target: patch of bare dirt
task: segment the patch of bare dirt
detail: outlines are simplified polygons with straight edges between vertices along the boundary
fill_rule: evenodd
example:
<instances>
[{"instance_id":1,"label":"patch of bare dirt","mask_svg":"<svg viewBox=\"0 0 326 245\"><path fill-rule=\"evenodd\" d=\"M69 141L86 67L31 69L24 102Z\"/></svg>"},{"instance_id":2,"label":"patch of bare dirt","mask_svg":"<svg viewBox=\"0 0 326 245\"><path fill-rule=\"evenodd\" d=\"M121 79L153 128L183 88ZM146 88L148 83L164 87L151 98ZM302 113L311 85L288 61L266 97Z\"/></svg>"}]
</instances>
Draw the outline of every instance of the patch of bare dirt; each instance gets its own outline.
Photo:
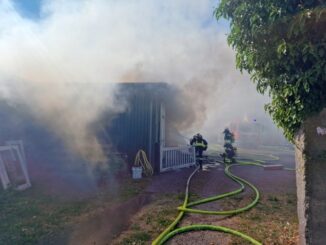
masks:
<instances>
[{"instance_id":1,"label":"patch of bare dirt","mask_svg":"<svg viewBox=\"0 0 326 245\"><path fill-rule=\"evenodd\" d=\"M72 233L70 236L68 244L72 245L105 244L110 244L113 239L125 229L129 226L130 222L130 218L134 215L143 207L150 202L150 195L140 195L120 204L101 211L96 213L93 217L89 217L85 222L82 222L75 227L74 228Z\"/></svg>"}]
</instances>

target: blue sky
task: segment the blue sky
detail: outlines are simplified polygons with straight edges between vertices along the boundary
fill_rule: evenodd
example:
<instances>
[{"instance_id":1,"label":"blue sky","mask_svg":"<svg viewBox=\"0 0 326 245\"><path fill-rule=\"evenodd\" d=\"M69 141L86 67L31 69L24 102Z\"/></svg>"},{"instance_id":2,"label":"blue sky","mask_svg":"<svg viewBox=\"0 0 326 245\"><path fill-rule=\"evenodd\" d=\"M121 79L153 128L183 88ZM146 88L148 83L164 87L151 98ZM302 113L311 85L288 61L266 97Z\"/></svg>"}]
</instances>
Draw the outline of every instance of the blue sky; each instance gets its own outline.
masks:
<instances>
[{"instance_id":1,"label":"blue sky","mask_svg":"<svg viewBox=\"0 0 326 245\"><path fill-rule=\"evenodd\" d=\"M12 1L17 12L22 16L26 18L35 19L39 19L40 17L40 10L42 2L42 0L12 0Z\"/></svg>"},{"instance_id":2,"label":"blue sky","mask_svg":"<svg viewBox=\"0 0 326 245\"><path fill-rule=\"evenodd\" d=\"M36 21L40 20L41 18L41 8L43 1L44 0L11 0L14 4L14 6L17 12L24 18L30 19ZM202 19L202 27L205 28L214 25L225 30L229 30L229 25L227 21L225 20L220 20L217 24L215 19L213 16L213 7L212 9L212 15L208 15L207 18ZM214 6L216 1L211 0L212 6Z\"/></svg>"}]
</instances>

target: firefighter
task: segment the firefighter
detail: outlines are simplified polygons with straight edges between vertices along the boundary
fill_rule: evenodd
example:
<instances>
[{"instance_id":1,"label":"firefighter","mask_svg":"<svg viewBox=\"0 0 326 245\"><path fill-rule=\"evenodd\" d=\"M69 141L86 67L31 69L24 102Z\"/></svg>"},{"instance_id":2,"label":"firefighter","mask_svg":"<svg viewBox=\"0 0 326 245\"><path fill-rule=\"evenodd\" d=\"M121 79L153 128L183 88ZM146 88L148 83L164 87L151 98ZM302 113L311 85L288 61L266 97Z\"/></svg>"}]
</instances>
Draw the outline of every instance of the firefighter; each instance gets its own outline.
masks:
<instances>
[{"instance_id":1,"label":"firefighter","mask_svg":"<svg viewBox=\"0 0 326 245\"><path fill-rule=\"evenodd\" d=\"M194 135L190 142L190 146L191 145L195 147L196 157L197 160L198 158L198 162L200 166L200 169L202 169L202 165L203 151L207 150L208 143L207 142L202 136L202 135L198 133L199 134Z\"/></svg>"},{"instance_id":2,"label":"firefighter","mask_svg":"<svg viewBox=\"0 0 326 245\"><path fill-rule=\"evenodd\" d=\"M236 162L234 157L236 156L237 148L233 146L234 141L235 143L234 135L227 127L223 132L224 136L224 140L225 142L224 147L225 151L221 156L223 159L224 163L226 163L226 159L227 159L232 163Z\"/></svg>"}]
</instances>

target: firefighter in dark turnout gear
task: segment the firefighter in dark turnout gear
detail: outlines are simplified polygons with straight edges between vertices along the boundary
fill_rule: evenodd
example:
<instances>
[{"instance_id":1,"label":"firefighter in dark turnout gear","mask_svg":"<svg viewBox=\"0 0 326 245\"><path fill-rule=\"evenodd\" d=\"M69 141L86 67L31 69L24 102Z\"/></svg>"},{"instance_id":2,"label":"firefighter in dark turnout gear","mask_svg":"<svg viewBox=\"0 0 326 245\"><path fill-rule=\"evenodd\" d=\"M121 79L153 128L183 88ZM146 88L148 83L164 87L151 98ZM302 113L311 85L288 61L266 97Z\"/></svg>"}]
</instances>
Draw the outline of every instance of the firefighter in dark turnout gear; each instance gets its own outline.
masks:
<instances>
[{"instance_id":1,"label":"firefighter in dark turnout gear","mask_svg":"<svg viewBox=\"0 0 326 245\"><path fill-rule=\"evenodd\" d=\"M234 134L227 128L223 131L224 137L224 142L225 142L224 146L225 152L220 156L224 159L223 160L225 164L227 159L230 163L234 163L237 150L237 148L233 146L234 141L235 143Z\"/></svg>"},{"instance_id":2,"label":"firefighter in dark turnout gear","mask_svg":"<svg viewBox=\"0 0 326 245\"><path fill-rule=\"evenodd\" d=\"M205 139L203 139L202 135L198 133L199 134L194 135L190 142L190 146L191 145L195 147L196 156L196 160L197 159L200 166L200 169L202 169L202 165L203 151L207 150L208 143L207 142Z\"/></svg>"}]
</instances>

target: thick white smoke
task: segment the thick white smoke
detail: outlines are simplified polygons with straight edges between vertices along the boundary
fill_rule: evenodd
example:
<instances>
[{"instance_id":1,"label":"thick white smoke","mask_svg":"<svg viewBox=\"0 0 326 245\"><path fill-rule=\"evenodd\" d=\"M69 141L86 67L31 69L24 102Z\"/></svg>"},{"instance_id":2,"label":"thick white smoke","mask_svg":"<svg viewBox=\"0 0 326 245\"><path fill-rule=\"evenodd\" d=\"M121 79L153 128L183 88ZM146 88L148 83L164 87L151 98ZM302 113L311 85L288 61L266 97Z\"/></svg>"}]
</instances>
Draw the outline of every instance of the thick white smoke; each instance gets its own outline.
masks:
<instances>
[{"instance_id":1,"label":"thick white smoke","mask_svg":"<svg viewBox=\"0 0 326 245\"><path fill-rule=\"evenodd\" d=\"M0 6L0 95L28 105L34 115L46 124L73 149L88 158L101 159L101 153L91 127L103 110L124 110L113 102L114 82L152 82L165 81L180 87L183 92L182 99L185 105L193 108L196 113L184 119L184 124L179 126L189 132L196 131L201 128L207 132L225 120L220 118L229 110L241 110L256 107L258 112L262 113L263 99L257 97L255 90L249 83L248 78L240 75L234 68L234 53L226 44L225 27L217 25L213 17L214 1L208 0L167 0L163 1L101 0L42 0L40 19L28 19L18 13L10 0L2 0ZM239 107L230 101L242 100Z\"/></svg>"}]
</instances>

